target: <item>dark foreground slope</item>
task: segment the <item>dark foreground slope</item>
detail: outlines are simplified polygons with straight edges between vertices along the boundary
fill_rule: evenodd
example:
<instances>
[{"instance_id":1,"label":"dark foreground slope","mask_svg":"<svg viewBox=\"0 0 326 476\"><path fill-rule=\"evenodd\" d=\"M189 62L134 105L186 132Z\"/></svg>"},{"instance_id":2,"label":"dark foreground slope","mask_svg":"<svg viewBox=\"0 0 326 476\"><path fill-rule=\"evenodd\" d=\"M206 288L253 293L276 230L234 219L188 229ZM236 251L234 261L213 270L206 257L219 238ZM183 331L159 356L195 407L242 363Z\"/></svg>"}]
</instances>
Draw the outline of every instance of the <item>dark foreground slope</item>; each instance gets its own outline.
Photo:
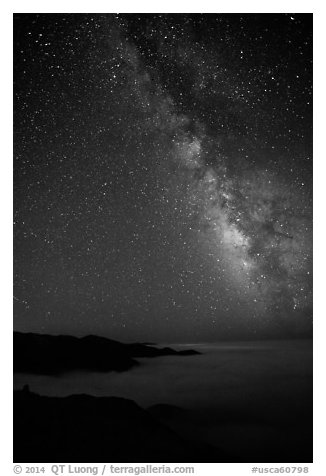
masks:
<instances>
[{"instance_id":1,"label":"dark foreground slope","mask_svg":"<svg viewBox=\"0 0 326 476\"><path fill-rule=\"evenodd\" d=\"M86 395L74 395L62 398L40 396L26 390L14 391L14 462L97 462L226 462L235 460L214 447L188 441L158 421L155 417L131 400L113 397L105 397L99 398Z\"/></svg>"},{"instance_id":2,"label":"dark foreground slope","mask_svg":"<svg viewBox=\"0 0 326 476\"><path fill-rule=\"evenodd\" d=\"M170 348L161 349L144 344L125 344L101 337L93 336L88 336L80 338L69 336L54 336L42 334L24 333L14 332L14 341L13 345L14 353L14 372L53 375L73 370L84 370L104 372L109 371L125 371L139 364L134 358L145 357L153 357L171 355L193 355L199 353L192 350L178 352Z\"/></svg>"},{"instance_id":3,"label":"dark foreground slope","mask_svg":"<svg viewBox=\"0 0 326 476\"><path fill-rule=\"evenodd\" d=\"M273 406L271 399L267 402L264 410L254 396L251 407L236 408L232 403L228 406L221 407L217 410L195 411L164 404L160 404L149 407L147 411L152 415L163 425L178 433L182 437L191 438L195 436L196 440L212 444L224 451L237 457L233 462L278 463L313 463L313 452L312 415L311 408L301 413L276 406L273 411L268 410Z\"/></svg>"}]
</instances>

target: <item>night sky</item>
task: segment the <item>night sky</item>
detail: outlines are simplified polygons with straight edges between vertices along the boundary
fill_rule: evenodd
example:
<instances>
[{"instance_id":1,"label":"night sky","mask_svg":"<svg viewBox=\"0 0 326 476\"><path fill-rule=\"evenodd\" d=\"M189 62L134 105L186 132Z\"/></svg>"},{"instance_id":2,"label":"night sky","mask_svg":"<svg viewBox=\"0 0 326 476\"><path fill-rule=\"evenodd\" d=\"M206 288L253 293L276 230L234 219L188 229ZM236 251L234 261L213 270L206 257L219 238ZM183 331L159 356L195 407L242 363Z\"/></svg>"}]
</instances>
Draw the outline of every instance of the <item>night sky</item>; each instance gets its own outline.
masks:
<instances>
[{"instance_id":1,"label":"night sky","mask_svg":"<svg viewBox=\"0 0 326 476\"><path fill-rule=\"evenodd\" d=\"M312 321L312 14L296 14L15 14L14 23L14 330L78 335L96 334L122 340L189 341L248 338L311 336Z\"/></svg>"}]
</instances>

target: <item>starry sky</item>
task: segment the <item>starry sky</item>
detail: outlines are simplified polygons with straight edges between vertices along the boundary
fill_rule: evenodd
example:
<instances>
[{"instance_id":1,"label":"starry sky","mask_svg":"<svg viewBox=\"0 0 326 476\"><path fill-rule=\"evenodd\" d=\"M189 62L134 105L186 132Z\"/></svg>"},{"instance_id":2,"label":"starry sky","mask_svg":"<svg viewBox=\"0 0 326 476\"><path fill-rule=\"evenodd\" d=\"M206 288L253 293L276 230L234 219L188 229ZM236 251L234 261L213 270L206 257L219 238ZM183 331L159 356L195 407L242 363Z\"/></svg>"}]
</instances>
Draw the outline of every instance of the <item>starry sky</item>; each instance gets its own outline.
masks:
<instances>
[{"instance_id":1,"label":"starry sky","mask_svg":"<svg viewBox=\"0 0 326 476\"><path fill-rule=\"evenodd\" d=\"M226 339L311 336L312 322L312 14L14 14L14 330L79 335L96 334L122 340L187 341L191 342Z\"/></svg>"}]
</instances>

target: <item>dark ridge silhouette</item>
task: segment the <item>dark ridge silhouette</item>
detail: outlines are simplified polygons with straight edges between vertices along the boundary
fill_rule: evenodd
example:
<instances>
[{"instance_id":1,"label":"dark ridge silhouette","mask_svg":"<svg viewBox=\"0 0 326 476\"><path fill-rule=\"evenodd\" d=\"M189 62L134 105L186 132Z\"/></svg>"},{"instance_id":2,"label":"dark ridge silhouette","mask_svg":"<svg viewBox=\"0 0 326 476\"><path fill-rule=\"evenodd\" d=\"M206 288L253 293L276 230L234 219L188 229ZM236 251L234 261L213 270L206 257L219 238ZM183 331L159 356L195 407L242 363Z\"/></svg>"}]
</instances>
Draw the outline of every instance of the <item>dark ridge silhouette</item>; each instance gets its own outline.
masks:
<instances>
[{"instance_id":1,"label":"dark ridge silhouette","mask_svg":"<svg viewBox=\"0 0 326 476\"><path fill-rule=\"evenodd\" d=\"M234 455L233 462L245 462L249 463L253 461L263 463L269 462L276 463L288 463L297 461L308 462L313 462L312 445L313 438L312 429L312 408L299 411L301 416L291 414L291 409L276 407L273 412L263 408L253 409L258 403L254 400L251 408L236 408L230 404L229 408L221 406L216 412L207 409L200 411L185 409L173 405L163 404L153 405L146 409L156 420L182 437L195 442L199 440L207 444L207 435L212 427L219 434L221 427L227 434L227 427L238 427L239 433L245 435L242 439L229 442L225 445L222 439L215 440L217 446L221 445L222 450ZM258 447L252 442L257 432L263 437L264 445ZM270 408L270 402L267 403Z\"/></svg>"},{"instance_id":2,"label":"dark ridge silhouette","mask_svg":"<svg viewBox=\"0 0 326 476\"><path fill-rule=\"evenodd\" d=\"M177 417L182 416L180 417L188 418L189 414L189 411L185 409L179 407L175 405L165 404L155 404L147 408L148 411L154 416L160 418L158 419L168 416L169 418L173 417Z\"/></svg>"},{"instance_id":3,"label":"dark ridge silhouette","mask_svg":"<svg viewBox=\"0 0 326 476\"><path fill-rule=\"evenodd\" d=\"M14 392L14 462L36 462L40 463L75 462L87 463L96 462L224 462L235 461L235 458L210 445L188 440L158 421L152 414L138 406L134 401L115 397L95 397L81 394L62 398L40 396L29 391L28 385L23 390Z\"/></svg>"},{"instance_id":4,"label":"dark ridge silhouette","mask_svg":"<svg viewBox=\"0 0 326 476\"><path fill-rule=\"evenodd\" d=\"M56 336L41 334L14 332L14 338L13 347L14 351L13 362L14 372L50 375L60 374L71 370L83 370L103 372L112 371L123 372L139 364L134 357L154 357L171 355L180 356L195 355L200 353L193 350L179 351L166 347L161 349L144 344L125 344L102 337L92 335L80 338L62 335Z\"/></svg>"}]
</instances>

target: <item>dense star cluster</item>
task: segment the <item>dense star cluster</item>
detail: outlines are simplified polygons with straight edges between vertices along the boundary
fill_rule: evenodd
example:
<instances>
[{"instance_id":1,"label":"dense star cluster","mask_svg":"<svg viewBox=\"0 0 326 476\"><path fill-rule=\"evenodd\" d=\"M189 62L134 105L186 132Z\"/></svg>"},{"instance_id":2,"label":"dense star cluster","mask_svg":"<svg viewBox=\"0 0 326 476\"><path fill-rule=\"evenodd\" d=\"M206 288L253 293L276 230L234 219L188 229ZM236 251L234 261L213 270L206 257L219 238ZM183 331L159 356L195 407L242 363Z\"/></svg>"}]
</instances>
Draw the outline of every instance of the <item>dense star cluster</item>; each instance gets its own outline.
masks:
<instances>
[{"instance_id":1,"label":"dense star cluster","mask_svg":"<svg viewBox=\"0 0 326 476\"><path fill-rule=\"evenodd\" d=\"M310 335L312 322L312 15L268 14L145 14L23 14L15 15L14 60L15 97L14 110L14 312L16 330L76 334L94 333L124 339L197 340L246 337Z\"/></svg>"}]
</instances>

